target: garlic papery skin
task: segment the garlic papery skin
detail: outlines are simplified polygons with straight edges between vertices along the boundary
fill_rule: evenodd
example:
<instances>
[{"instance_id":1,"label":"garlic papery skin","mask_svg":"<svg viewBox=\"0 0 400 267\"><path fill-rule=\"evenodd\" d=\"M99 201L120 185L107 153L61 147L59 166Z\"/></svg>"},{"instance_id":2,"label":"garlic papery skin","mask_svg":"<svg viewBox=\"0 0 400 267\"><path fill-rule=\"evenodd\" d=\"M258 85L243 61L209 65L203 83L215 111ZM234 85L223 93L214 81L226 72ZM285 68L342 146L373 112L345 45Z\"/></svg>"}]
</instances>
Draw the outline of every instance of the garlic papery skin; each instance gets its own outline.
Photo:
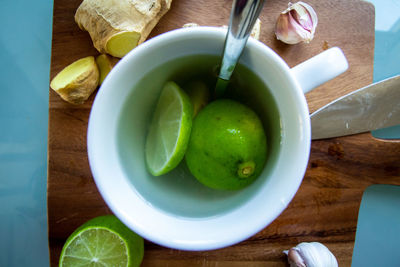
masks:
<instances>
[{"instance_id":1,"label":"garlic papery skin","mask_svg":"<svg viewBox=\"0 0 400 267\"><path fill-rule=\"evenodd\" d=\"M338 267L338 263L335 257L327 247L322 244L318 242L303 242L294 247L287 251L284 251L285 254L287 254L290 267Z\"/></svg>"},{"instance_id":2,"label":"garlic papery skin","mask_svg":"<svg viewBox=\"0 0 400 267\"><path fill-rule=\"evenodd\" d=\"M318 18L313 8L309 5L303 2L299 2L292 4L290 1L287 9L282 12L278 18L275 29L275 33L278 40L288 44L296 44L302 42L308 43L314 38L314 34L318 23Z\"/></svg>"}]
</instances>

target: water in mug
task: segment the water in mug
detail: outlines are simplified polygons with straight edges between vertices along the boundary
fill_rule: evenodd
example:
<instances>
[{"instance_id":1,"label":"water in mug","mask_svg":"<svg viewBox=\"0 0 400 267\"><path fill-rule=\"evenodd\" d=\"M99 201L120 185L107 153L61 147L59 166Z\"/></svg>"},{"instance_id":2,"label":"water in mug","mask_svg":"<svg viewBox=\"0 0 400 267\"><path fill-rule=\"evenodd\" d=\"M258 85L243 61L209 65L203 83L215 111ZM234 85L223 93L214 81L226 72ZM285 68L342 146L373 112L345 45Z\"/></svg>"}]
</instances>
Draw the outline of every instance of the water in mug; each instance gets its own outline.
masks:
<instances>
[{"instance_id":1,"label":"water in mug","mask_svg":"<svg viewBox=\"0 0 400 267\"><path fill-rule=\"evenodd\" d=\"M129 96L121 110L121 114L118 128L117 138L119 153L123 167L135 191L149 204L165 212L171 213L176 216L194 218L203 218L225 213L243 204L255 194L260 186L272 171L279 153L279 148L281 140L281 127L278 109L275 101L269 89L256 74L243 65L237 65L224 97L236 100L252 108L259 116L263 124L267 138L268 152L267 161L263 172L257 180L246 188L236 191L224 191L211 189L201 184L192 176L187 168L184 160L171 172L158 177L152 176L146 169L144 147L147 133L157 101L164 83L171 80L183 87L188 82L198 79L206 83L212 92L216 83L216 69L220 61L220 57L207 55L193 55L180 58L161 64L145 75L134 85L135 89Z\"/></svg>"}]
</instances>

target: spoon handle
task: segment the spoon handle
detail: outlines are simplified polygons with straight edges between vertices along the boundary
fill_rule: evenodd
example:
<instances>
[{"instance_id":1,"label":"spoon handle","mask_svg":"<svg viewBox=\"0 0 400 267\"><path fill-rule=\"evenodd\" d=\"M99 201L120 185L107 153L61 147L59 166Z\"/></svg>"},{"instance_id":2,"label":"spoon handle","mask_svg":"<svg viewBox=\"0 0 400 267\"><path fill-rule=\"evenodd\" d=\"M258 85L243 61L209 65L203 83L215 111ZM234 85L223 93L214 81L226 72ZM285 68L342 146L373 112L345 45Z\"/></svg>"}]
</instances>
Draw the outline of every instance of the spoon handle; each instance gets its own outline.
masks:
<instances>
[{"instance_id":1,"label":"spoon handle","mask_svg":"<svg viewBox=\"0 0 400 267\"><path fill-rule=\"evenodd\" d=\"M265 0L234 0L230 16L230 20L228 29L228 33L225 42L223 56L219 77L225 81L229 80L246 43L254 25L262 9ZM216 91L216 95L218 96L222 95L224 90L225 90L222 85L219 89L217 84Z\"/></svg>"}]
</instances>

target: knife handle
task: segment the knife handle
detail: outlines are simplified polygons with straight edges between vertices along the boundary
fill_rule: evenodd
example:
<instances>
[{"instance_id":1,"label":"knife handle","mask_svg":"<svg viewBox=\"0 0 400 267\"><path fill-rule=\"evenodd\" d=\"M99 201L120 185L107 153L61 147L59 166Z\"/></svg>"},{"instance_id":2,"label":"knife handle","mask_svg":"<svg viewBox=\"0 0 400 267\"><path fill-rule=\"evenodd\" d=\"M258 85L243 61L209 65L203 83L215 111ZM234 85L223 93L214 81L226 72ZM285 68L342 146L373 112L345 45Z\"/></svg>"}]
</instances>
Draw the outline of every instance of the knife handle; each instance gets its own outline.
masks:
<instances>
[{"instance_id":1,"label":"knife handle","mask_svg":"<svg viewBox=\"0 0 400 267\"><path fill-rule=\"evenodd\" d=\"M304 93L308 92L320 85L332 79L346 71L348 68L348 63L346 58L344 54L341 49L337 47L333 47L307 60L292 68L291 71L294 76L297 80Z\"/></svg>"}]
</instances>

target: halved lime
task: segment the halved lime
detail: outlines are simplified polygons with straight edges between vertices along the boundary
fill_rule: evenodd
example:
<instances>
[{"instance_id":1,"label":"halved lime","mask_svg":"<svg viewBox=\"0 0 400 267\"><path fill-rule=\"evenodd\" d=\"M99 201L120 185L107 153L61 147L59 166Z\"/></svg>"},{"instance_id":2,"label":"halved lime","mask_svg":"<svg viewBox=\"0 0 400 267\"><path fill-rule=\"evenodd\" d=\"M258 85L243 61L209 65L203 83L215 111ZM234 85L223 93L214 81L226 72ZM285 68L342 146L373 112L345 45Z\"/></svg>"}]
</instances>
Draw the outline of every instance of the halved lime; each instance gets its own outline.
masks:
<instances>
[{"instance_id":1,"label":"halved lime","mask_svg":"<svg viewBox=\"0 0 400 267\"><path fill-rule=\"evenodd\" d=\"M143 258L144 250L144 243L143 238L139 236L128 228L113 215L107 215L94 218L85 223L74 231L69 237L63 247L60 257L59 267L93 266L112 267L118 266L135 267L140 266Z\"/></svg>"},{"instance_id":2,"label":"halved lime","mask_svg":"<svg viewBox=\"0 0 400 267\"><path fill-rule=\"evenodd\" d=\"M145 156L148 169L153 176L158 176L167 173L177 166L183 158L186 151L190 135L192 124L192 117L193 109L188 95L175 83L170 81L166 83L163 88L154 113L147 138L145 148Z\"/></svg>"}]
</instances>

